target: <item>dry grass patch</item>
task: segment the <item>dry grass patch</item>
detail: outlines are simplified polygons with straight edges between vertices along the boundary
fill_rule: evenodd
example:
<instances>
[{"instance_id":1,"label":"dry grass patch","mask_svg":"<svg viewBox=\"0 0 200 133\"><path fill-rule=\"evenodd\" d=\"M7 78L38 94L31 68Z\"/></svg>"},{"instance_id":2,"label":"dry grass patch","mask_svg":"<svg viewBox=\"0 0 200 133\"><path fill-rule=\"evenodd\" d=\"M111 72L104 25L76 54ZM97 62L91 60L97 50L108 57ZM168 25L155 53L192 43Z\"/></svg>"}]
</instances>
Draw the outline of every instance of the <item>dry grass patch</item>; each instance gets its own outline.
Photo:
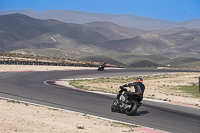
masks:
<instances>
[{"instance_id":1,"label":"dry grass patch","mask_svg":"<svg viewBox=\"0 0 200 133\"><path fill-rule=\"evenodd\" d=\"M142 76L144 80L144 83L146 87L144 95L144 97L153 99L157 99L172 102L177 102L191 104L196 104L200 103L199 99L198 84L198 79L200 75L200 73L188 73L184 72L186 73L170 73L154 75L150 75ZM101 77L103 78L94 79L80 80L76 80L70 81L70 85L74 86L78 88L81 86L80 90L81 89L87 89L87 90L103 92L116 94L119 90L119 86L123 85L127 83L131 83L135 81L136 77L127 77L109 78L105 78ZM134 87L131 87L127 90L134 91ZM195 98L195 100L193 99L187 99L190 98ZM183 89L183 88L187 88L188 89Z\"/></svg>"}]
</instances>

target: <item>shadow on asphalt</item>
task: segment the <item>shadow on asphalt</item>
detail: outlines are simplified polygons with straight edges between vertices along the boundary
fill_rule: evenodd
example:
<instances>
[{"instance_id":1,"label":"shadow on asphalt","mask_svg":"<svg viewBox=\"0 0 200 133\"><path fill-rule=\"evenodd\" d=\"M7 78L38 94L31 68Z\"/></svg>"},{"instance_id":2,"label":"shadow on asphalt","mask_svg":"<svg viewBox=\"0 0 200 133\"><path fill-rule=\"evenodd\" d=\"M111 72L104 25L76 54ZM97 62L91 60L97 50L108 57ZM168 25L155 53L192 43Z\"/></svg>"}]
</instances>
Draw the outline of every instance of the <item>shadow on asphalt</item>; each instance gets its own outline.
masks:
<instances>
[{"instance_id":1,"label":"shadow on asphalt","mask_svg":"<svg viewBox=\"0 0 200 133\"><path fill-rule=\"evenodd\" d=\"M139 116L144 115L150 113L147 111L137 111L135 115L133 116Z\"/></svg>"},{"instance_id":2,"label":"shadow on asphalt","mask_svg":"<svg viewBox=\"0 0 200 133\"><path fill-rule=\"evenodd\" d=\"M149 111L138 111L132 116L142 116L149 113ZM114 113L116 113L125 114L126 116L126 114L127 113L118 111Z\"/></svg>"}]
</instances>

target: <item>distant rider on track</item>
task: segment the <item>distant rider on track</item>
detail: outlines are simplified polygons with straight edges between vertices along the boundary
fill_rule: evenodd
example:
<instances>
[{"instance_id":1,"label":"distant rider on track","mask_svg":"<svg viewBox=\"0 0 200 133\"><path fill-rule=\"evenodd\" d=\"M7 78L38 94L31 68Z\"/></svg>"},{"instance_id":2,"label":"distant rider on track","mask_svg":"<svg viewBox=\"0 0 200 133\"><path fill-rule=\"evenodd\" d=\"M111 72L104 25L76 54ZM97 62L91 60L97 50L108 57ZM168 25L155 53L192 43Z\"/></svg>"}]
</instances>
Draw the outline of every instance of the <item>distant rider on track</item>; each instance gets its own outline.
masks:
<instances>
[{"instance_id":1,"label":"distant rider on track","mask_svg":"<svg viewBox=\"0 0 200 133\"><path fill-rule=\"evenodd\" d=\"M105 61L98 67L97 71L103 71L104 69L105 66L106 68L106 61Z\"/></svg>"},{"instance_id":2,"label":"distant rider on track","mask_svg":"<svg viewBox=\"0 0 200 133\"><path fill-rule=\"evenodd\" d=\"M106 62L105 60L102 64L103 67L106 67Z\"/></svg>"}]
</instances>

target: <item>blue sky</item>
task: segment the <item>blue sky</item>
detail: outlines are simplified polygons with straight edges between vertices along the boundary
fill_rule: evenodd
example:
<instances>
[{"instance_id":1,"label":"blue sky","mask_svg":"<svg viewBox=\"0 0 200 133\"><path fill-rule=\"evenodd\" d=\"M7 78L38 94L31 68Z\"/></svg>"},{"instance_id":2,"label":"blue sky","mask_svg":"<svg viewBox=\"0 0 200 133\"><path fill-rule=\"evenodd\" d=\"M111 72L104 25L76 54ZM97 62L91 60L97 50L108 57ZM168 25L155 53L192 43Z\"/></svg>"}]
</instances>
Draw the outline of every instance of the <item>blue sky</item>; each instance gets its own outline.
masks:
<instances>
[{"instance_id":1,"label":"blue sky","mask_svg":"<svg viewBox=\"0 0 200 133\"><path fill-rule=\"evenodd\" d=\"M170 21L174 21L178 22L187 20L192 19L200 19L200 0L0 0L0 10L18 10L29 9L37 11L56 10L66 10L83 11L95 13L100 13L117 14L115 15L124 14L131 14L137 16L152 18Z\"/></svg>"}]
</instances>

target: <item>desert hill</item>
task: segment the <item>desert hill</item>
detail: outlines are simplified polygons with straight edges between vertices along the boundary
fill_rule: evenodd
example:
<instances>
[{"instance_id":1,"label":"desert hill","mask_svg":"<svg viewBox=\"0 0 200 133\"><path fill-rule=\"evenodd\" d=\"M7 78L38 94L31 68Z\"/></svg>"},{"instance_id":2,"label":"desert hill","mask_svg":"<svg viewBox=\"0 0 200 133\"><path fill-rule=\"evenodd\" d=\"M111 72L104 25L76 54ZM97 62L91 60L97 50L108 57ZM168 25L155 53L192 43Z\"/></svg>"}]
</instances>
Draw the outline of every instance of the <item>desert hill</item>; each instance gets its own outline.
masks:
<instances>
[{"instance_id":1,"label":"desert hill","mask_svg":"<svg viewBox=\"0 0 200 133\"><path fill-rule=\"evenodd\" d=\"M200 29L200 19L187 20L187 21L180 22L166 21L157 19L142 17L132 15L128 14L124 14L116 15L112 14L96 13L85 12L81 11L63 10L49 10L42 12L40 12L32 10L24 9L26 10L9 10L3 11L5 10L0 10L0 15L19 13L35 18L44 20L48 19L52 19L61 21L67 23L71 23L82 24L89 23L97 21L106 22L111 22L120 26L130 28L136 28L142 30L168 30L173 28L182 27L189 29Z\"/></svg>"},{"instance_id":2,"label":"desert hill","mask_svg":"<svg viewBox=\"0 0 200 133\"><path fill-rule=\"evenodd\" d=\"M54 56L64 58L91 60L99 62L101 55L110 60L115 64L123 65L135 66L134 63L141 64L145 62L151 65L142 65L145 66L160 66L170 64L174 64L164 60L160 62L146 58L151 55L163 56L167 58L173 58L173 59L181 57L194 58L200 58L200 30L196 29L187 29L183 27L166 30L154 30L150 31L124 27L115 24L110 22L95 22L83 24L66 23L56 20L49 19L45 20L36 19L22 14L16 13L18 14L0 15L0 52L10 52L31 54L47 56ZM142 56L147 55L139 61L133 58L134 54ZM133 57L127 59L125 55L132 55Z\"/></svg>"}]
</instances>

